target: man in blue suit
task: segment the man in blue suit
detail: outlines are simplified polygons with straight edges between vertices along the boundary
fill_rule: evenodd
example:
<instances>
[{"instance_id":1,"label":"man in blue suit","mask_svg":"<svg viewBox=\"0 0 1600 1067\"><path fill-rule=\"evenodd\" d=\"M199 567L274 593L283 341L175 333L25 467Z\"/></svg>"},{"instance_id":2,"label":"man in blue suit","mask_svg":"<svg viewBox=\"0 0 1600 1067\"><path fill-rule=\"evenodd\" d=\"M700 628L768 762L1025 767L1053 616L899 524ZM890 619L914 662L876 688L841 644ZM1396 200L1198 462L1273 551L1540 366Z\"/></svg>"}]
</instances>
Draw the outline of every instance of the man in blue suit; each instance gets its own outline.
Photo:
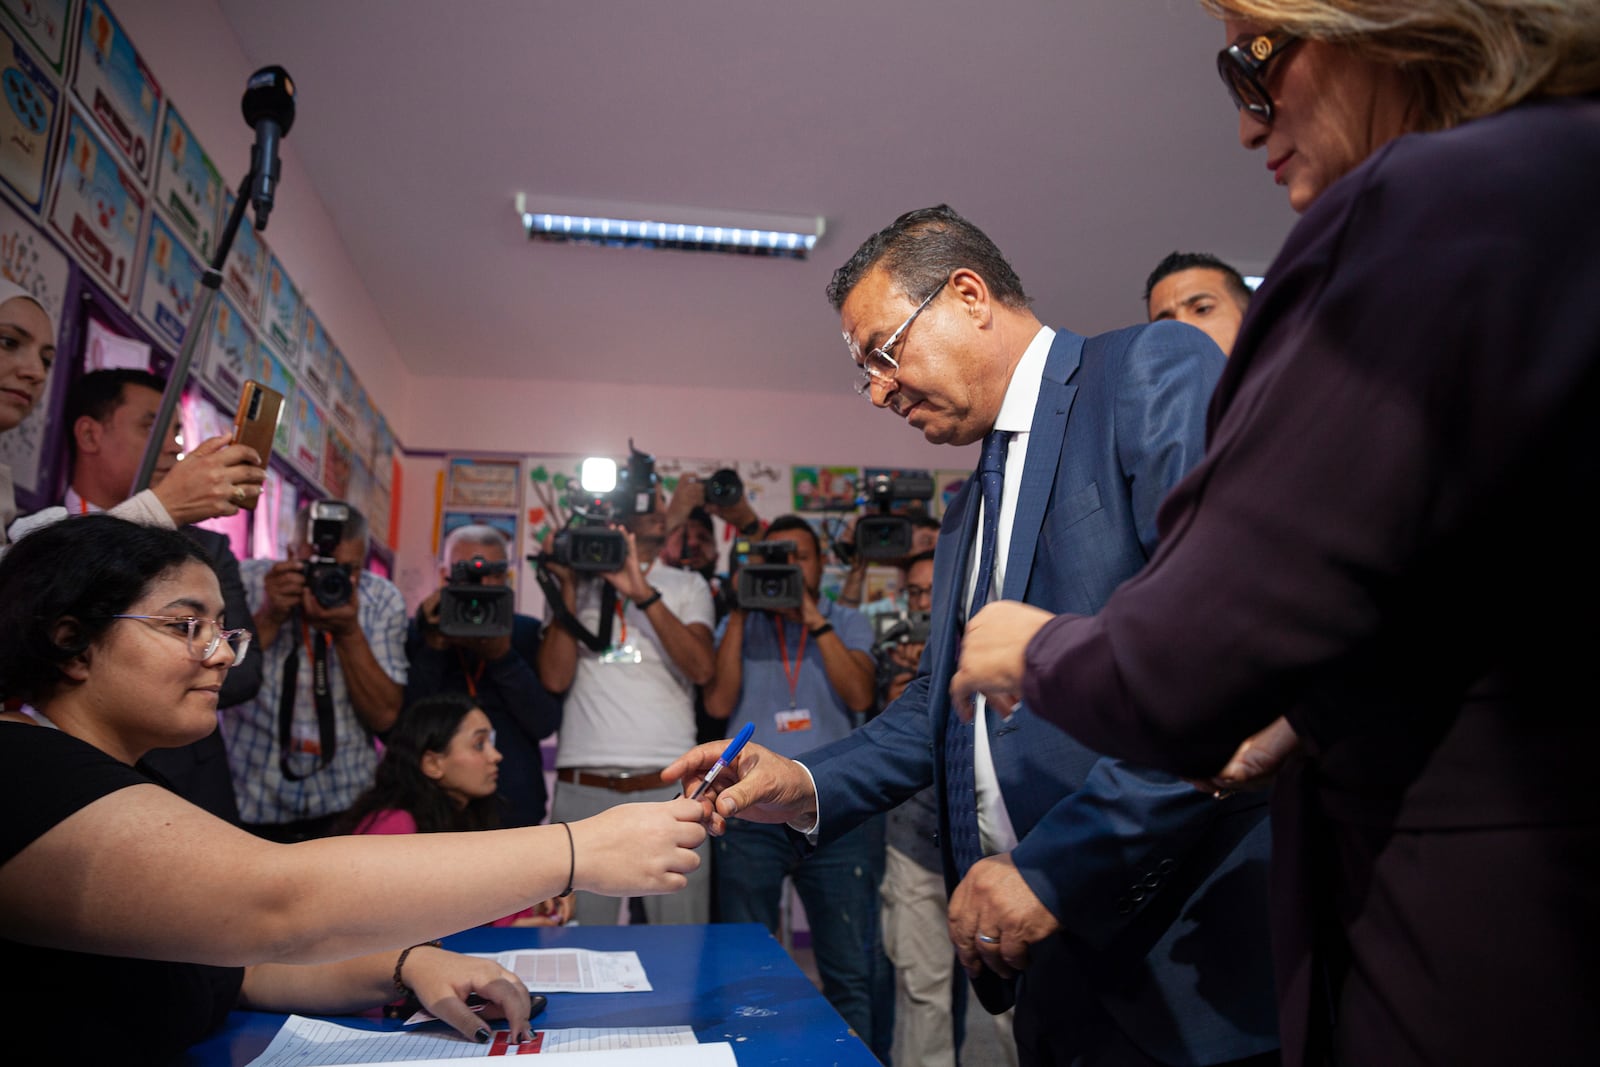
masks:
<instances>
[{"instance_id":1,"label":"man in blue suit","mask_svg":"<svg viewBox=\"0 0 1600 1067\"><path fill-rule=\"evenodd\" d=\"M1275 1063L1276 1042L1265 916L1266 809L1260 796L1213 797L1174 777L1099 756L1035 717L1025 705L977 705L971 726L954 714L948 691L966 618L990 599L1016 599L1055 611L1093 613L1154 551L1157 505L1203 451L1205 409L1224 357L1201 332L1180 324L1156 323L1089 338L1041 326L1014 271L988 237L946 206L911 212L869 239L835 275L828 291L862 378L857 389L940 444L984 443L978 469L946 512L937 546L932 631L917 676L900 699L866 727L793 763L753 744L715 781L714 831L726 815L787 824L810 842L827 841L934 783L941 797L939 835L950 899L950 935L986 1007L997 1012L1016 1000L1015 1033L1022 1063L1092 1065ZM696 748L663 777L703 776L722 746Z\"/></svg>"}]
</instances>

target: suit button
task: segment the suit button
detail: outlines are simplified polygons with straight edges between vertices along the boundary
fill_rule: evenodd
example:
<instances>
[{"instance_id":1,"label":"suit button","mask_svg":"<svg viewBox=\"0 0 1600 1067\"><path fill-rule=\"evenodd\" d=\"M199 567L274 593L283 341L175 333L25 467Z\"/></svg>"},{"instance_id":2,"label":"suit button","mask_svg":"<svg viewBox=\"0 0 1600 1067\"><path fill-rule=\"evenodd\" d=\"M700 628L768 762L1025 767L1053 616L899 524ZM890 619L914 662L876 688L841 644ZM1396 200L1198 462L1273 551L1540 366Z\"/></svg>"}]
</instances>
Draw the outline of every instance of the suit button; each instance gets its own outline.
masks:
<instances>
[{"instance_id":1,"label":"suit button","mask_svg":"<svg viewBox=\"0 0 1600 1067\"><path fill-rule=\"evenodd\" d=\"M1170 858L1166 858L1161 860L1157 866L1158 873L1166 874L1171 872L1175 867L1176 861Z\"/></svg>"},{"instance_id":2,"label":"suit button","mask_svg":"<svg viewBox=\"0 0 1600 1067\"><path fill-rule=\"evenodd\" d=\"M1135 902L1142 902L1147 895L1143 887L1137 885L1130 893L1131 899Z\"/></svg>"},{"instance_id":3,"label":"suit button","mask_svg":"<svg viewBox=\"0 0 1600 1067\"><path fill-rule=\"evenodd\" d=\"M1142 885L1146 888L1153 890L1159 885L1162 880L1159 874L1150 873L1143 880Z\"/></svg>"},{"instance_id":4,"label":"suit button","mask_svg":"<svg viewBox=\"0 0 1600 1067\"><path fill-rule=\"evenodd\" d=\"M1117 899L1116 907L1117 913L1125 915L1131 913L1134 907L1134 902L1127 897Z\"/></svg>"}]
</instances>

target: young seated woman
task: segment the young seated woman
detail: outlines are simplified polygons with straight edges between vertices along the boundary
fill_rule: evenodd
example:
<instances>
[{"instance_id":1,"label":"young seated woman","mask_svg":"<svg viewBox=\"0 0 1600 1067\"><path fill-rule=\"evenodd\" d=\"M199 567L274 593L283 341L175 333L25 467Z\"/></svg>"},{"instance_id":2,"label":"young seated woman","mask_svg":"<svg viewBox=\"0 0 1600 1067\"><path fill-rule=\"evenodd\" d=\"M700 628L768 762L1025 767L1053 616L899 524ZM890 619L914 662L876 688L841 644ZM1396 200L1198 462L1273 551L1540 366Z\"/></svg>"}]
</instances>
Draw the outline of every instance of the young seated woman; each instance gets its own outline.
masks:
<instances>
[{"instance_id":1,"label":"young seated woman","mask_svg":"<svg viewBox=\"0 0 1600 1067\"><path fill-rule=\"evenodd\" d=\"M574 887L615 895L669 892L683 887L705 836L701 805L691 801L621 806L579 823L468 833L333 838L286 846L263 841L210 815L143 777L132 765L148 750L193 741L214 728L218 687L249 635L221 629L222 600L215 574L186 536L93 514L23 536L0 560L0 701L26 700L33 718L10 712L0 724L0 971L9 976L12 995L0 999L0 1024L16 1033L39 1026L41 1005L93 991L92 1032L113 1035L120 1054L162 1063L221 1024L230 1008L326 1014L368 1009L410 990L428 1010L472 1039L489 1040L489 1027L464 1004L476 992L517 1037L528 1034L529 997L515 976L486 959L454 954L419 943L523 909Z\"/></svg>"},{"instance_id":2,"label":"young seated woman","mask_svg":"<svg viewBox=\"0 0 1600 1067\"><path fill-rule=\"evenodd\" d=\"M343 821L344 832L360 834L409 834L492 829L499 826L498 771L502 758L494 743L494 732L486 713L465 693L444 693L420 699L404 709L385 738L385 749L372 786L356 800ZM492 926L543 926L564 924L572 915L572 896L552 898L536 906L493 921Z\"/></svg>"}]
</instances>

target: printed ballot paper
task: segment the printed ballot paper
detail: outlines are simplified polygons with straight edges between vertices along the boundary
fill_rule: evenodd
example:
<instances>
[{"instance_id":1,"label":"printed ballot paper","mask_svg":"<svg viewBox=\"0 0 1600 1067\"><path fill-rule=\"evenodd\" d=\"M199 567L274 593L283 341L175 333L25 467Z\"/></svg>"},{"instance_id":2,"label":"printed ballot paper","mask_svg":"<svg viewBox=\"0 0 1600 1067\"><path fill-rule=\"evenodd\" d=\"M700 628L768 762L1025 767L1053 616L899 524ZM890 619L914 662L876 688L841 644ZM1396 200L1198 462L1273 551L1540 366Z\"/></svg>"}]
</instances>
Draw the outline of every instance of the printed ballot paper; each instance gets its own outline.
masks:
<instances>
[{"instance_id":1,"label":"printed ballot paper","mask_svg":"<svg viewBox=\"0 0 1600 1067\"><path fill-rule=\"evenodd\" d=\"M509 1046L506 1031L500 1030L489 1044L474 1043L451 1031L377 1032L299 1016L290 1016L263 1054L251 1062L249 1067L326 1067L351 1064L378 1065L405 1064L409 1067L429 1067L470 1058L543 1054L561 1055L561 1067L736 1067L731 1045L725 1042L699 1044L689 1026L602 1029L594 1028L535 1030L533 1041Z\"/></svg>"},{"instance_id":2,"label":"printed ballot paper","mask_svg":"<svg viewBox=\"0 0 1600 1067\"><path fill-rule=\"evenodd\" d=\"M607 993L649 991L653 989L636 952L618 951L605 952L580 949L525 949L491 953L473 953L481 957L491 959L520 977L532 993Z\"/></svg>"}]
</instances>

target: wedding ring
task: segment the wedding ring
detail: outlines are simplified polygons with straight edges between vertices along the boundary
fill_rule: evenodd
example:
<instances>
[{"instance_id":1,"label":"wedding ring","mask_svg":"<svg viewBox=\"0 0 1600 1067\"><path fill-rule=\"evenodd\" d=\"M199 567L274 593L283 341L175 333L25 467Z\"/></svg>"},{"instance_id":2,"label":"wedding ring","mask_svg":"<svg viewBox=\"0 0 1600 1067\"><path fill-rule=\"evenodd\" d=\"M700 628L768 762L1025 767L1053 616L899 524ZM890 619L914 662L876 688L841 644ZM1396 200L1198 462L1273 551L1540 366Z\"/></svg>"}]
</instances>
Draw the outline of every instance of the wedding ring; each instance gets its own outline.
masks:
<instances>
[{"instance_id":1,"label":"wedding ring","mask_svg":"<svg viewBox=\"0 0 1600 1067\"><path fill-rule=\"evenodd\" d=\"M1000 939L998 937L981 934L979 934L977 938L979 941L988 944L998 944Z\"/></svg>"}]
</instances>

